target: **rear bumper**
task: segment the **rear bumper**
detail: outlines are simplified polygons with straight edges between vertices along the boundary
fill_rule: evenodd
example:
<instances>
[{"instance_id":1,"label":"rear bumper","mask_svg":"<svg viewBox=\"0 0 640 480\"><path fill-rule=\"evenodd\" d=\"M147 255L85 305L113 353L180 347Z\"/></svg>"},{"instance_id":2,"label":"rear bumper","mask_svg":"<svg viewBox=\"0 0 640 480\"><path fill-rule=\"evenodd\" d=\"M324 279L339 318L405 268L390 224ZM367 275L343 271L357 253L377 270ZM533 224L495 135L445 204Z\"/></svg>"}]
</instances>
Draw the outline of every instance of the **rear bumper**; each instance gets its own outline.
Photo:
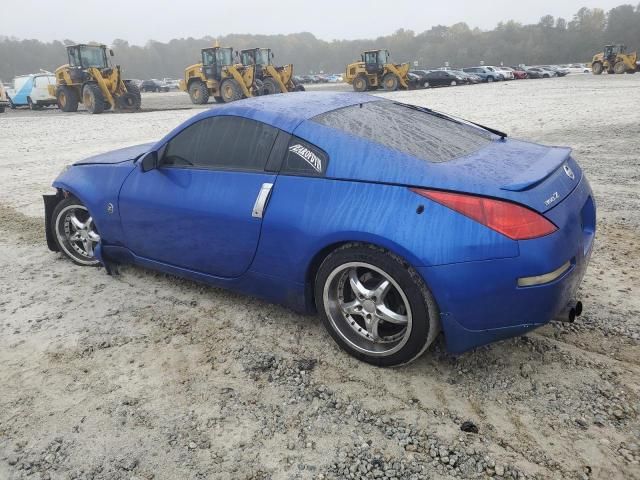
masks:
<instances>
[{"instance_id":1,"label":"rear bumper","mask_svg":"<svg viewBox=\"0 0 640 480\"><path fill-rule=\"evenodd\" d=\"M584 275L590 258L595 230L595 206L587 179L582 177L580 183L566 199L546 214L559 228L555 233L538 239L519 242L520 255L516 257L417 268L434 294L441 312L441 320L448 350L456 354L497 340L519 335L545 324L557 316L569 301L574 298ZM519 288L517 279L541 275L554 271L567 262L571 262L569 268L551 282Z\"/></svg>"}]
</instances>

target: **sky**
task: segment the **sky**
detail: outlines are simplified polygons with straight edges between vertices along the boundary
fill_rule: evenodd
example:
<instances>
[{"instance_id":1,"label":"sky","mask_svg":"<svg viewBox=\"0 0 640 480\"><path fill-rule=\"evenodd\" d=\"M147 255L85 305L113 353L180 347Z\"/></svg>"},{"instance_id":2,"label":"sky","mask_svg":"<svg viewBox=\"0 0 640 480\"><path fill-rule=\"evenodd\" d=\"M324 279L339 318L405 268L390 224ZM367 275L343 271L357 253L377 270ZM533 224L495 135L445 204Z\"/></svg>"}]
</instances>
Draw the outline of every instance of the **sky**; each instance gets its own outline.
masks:
<instances>
[{"instance_id":1,"label":"sky","mask_svg":"<svg viewBox=\"0 0 640 480\"><path fill-rule=\"evenodd\" d=\"M324 40L370 38L389 34L400 28L411 29L418 33L437 25L449 25L463 21L473 28L493 29L498 22L512 19L522 23L537 23L541 16L548 14L569 20L580 7L609 9L624 3L637 4L638 0L423 0L313 0L244 0L240 1L200 0L133 0L128 1L64 0L53 2L42 0L18 0L14 6L22 15L14 11L13 18L24 17L24 21L1 22L0 35L47 41L69 39L79 42L97 41L108 44L118 37L127 40L132 44L143 45L149 40L167 41L173 38L215 36L233 33L278 34L309 32Z\"/></svg>"}]
</instances>

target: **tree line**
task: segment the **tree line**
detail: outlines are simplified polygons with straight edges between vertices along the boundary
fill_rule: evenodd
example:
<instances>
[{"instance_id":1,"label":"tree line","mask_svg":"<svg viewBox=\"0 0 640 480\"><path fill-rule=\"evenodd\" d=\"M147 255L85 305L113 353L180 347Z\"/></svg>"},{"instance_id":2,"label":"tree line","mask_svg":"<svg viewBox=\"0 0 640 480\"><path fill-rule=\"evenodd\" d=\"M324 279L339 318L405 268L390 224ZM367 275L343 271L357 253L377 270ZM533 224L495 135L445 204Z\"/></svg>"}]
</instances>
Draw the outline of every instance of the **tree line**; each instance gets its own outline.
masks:
<instances>
[{"instance_id":1,"label":"tree line","mask_svg":"<svg viewBox=\"0 0 640 480\"><path fill-rule=\"evenodd\" d=\"M472 66L483 62L488 65L547 64L588 61L608 43L624 43L632 49L640 49L640 5L623 4L606 12L598 8L581 8L571 19L557 18L546 14L537 24L523 24L513 21L500 22L492 31L470 28L465 22L447 26L435 26L421 33L401 28L392 34L373 39L324 41L309 33L269 35L233 34L219 37L189 38L174 39L165 43L151 40L144 46L132 45L122 39L115 39L112 44L115 62L121 65L127 78L147 78L180 77L186 66L199 61L200 49L213 45L216 40L223 46L232 46L238 50L257 46L273 48L276 64L294 63L297 74L342 72L347 64L359 58L361 52L367 49L388 48L395 62L416 62L423 67L438 67L448 63L453 66ZM36 72L43 69L52 71L58 66L67 62L65 45L76 43L89 43L90 39L79 39L48 42L0 37L0 78L7 82L16 75Z\"/></svg>"}]
</instances>

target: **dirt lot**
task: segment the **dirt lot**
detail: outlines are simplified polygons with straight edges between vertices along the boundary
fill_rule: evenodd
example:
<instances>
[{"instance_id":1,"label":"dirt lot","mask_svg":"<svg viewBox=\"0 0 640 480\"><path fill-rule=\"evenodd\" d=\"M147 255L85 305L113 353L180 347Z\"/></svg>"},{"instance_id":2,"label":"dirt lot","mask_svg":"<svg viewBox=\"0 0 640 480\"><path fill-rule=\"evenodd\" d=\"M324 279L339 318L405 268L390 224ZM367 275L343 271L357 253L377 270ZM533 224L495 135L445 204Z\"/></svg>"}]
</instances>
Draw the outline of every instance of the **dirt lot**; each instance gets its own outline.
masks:
<instances>
[{"instance_id":1,"label":"dirt lot","mask_svg":"<svg viewBox=\"0 0 640 480\"><path fill-rule=\"evenodd\" d=\"M396 93L389 96L455 114L504 130L513 136L551 144L570 145L592 183L599 209L598 231L594 256L581 291L586 311L575 325L551 324L531 334L454 357L445 353L440 342L409 367L384 370L357 362L336 348L315 317L304 317L261 301L137 268L123 268L120 276L108 277L103 269L78 267L46 249L43 238L43 210L40 197L63 166L91 154L155 139L196 112L182 93L144 95L145 113L90 115L79 113L13 111L0 116L0 479L172 479L443 478L640 479L640 76L584 76ZM480 433L463 433L459 427L466 419L476 423Z\"/></svg>"}]
</instances>

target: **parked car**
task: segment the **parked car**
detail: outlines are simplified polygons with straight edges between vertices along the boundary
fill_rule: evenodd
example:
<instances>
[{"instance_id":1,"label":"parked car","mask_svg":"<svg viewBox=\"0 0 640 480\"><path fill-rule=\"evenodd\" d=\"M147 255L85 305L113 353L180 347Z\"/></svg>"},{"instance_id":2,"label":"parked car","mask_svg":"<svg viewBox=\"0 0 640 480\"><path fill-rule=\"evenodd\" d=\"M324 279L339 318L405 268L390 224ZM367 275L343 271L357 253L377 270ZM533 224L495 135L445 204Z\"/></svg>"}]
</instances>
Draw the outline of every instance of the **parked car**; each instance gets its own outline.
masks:
<instances>
[{"instance_id":1,"label":"parked car","mask_svg":"<svg viewBox=\"0 0 640 480\"><path fill-rule=\"evenodd\" d=\"M453 73L449 71L441 70L435 70L428 73L424 78L425 81L424 86L427 87L454 86L459 85L466 83L465 79L460 76Z\"/></svg>"},{"instance_id":2,"label":"parked car","mask_svg":"<svg viewBox=\"0 0 640 480\"><path fill-rule=\"evenodd\" d=\"M513 80L515 79L514 70L509 67L504 67L500 66L502 67L495 67L496 71L497 71L502 74L505 80Z\"/></svg>"},{"instance_id":3,"label":"parked car","mask_svg":"<svg viewBox=\"0 0 640 480\"><path fill-rule=\"evenodd\" d=\"M155 79L145 80L141 83L139 88L141 92L167 92L171 89L167 84Z\"/></svg>"},{"instance_id":4,"label":"parked car","mask_svg":"<svg viewBox=\"0 0 640 480\"><path fill-rule=\"evenodd\" d=\"M7 89L6 93L10 107L13 109L20 106L27 106L33 110L39 110L46 106L56 105L57 101L56 97L50 94L48 89L49 85L56 85L56 80L55 75L48 73L41 73L37 74L33 74L14 77L12 88Z\"/></svg>"},{"instance_id":5,"label":"parked car","mask_svg":"<svg viewBox=\"0 0 640 480\"><path fill-rule=\"evenodd\" d=\"M310 75L301 75L302 83L308 84L309 83L314 83L313 81L313 77Z\"/></svg>"},{"instance_id":6,"label":"parked car","mask_svg":"<svg viewBox=\"0 0 640 480\"><path fill-rule=\"evenodd\" d=\"M462 78L463 78L465 84L473 84L481 82L483 80L478 76L473 74L467 73L461 70L449 70L449 72Z\"/></svg>"},{"instance_id":7,"label":"parked car","mask_svg":"<svg viewBox=\"0 0 640 480\"><path fill-rule=\"evenodd\" d=\"M343 82L343 76L340 74L333 74L328 76L328 83L339 83Z\"/></svg>"},{"instance_id":8,"label":"parked car","mask_svg":"<svg viewBox=\"0 0 640 480\"><path fill-rule=\"evenodd\" d=\"M554 319L572 320L582 309L575 296L589 262L596 225L595 205L589 183L569 148L551 147L506 138L505 134L426 109L364 94L319 92L302 95L277 95L247 99L205 111L190 118L156 143L133 146L85 159L64 170L52 183L58 193L45 196L46 237L49 248L59 251L79 265L103 264L108 273L119 263L131 263L261 297L309 313L318 312L328 332L345 351L362 360L381 366L401 365L419 357L442 330L448 351L458 352L508 337L521 335ZM265 322L254 328L271 328Z\"/></svg>"},{"instance_id":9,"label":"parked car","mask_svg":"<svg viewBox=\"0 0 640 480\"><path fill-rule=\"evenodd\" d=\"M160 82L163 83L169 87L169 89L178 90L179 88L179 80L175 79L167 78L165 78Z\"/></svg>"},{"instance_id":10,"label":"parked car","mask_svg":"<svg viewBox=\"0 0 640 480\"><path fill-rule=\"evenodd\" d=\"M502 80L502 75L497 72L489 67L480 66L478 67L463 68L464 73L471 73L480 77L483 82L489 82L489 83Z\"/></svg>"},{"instance_id":11,"label":"parked car","mask_svg":"<svg viewBox=\"0 0 640 480\"><path fill-rule=\"evenodd\" d=\"M575 74L578 73L591 73L591 70L584 64L572 64L568 66L569 73Z\"/></svg>"},{"instance_id":12,"label":"parked car","mask_svg":"<svg viewBox=\"0 0 640 480\"><path fill-rule=\"evenodd\" d=\"M429 70L411 70L409 73L418 77L418 80L419 86L423 87L427 81L426 77L429 72Z\"/></svg>"},{"instance_id":13,"label":"parked car","mask_svg":"<svg viewBox=\"0 0 640 480\"><path fill-rule=\"evenodd\" d=\"M4 113L5 109L5 108L9 106L8 98L7 98L5 89L3 84L0 80L0 113Z\"/></svg>"},{"instance_id":14,"label":"parked car","mask_svg":"<svg viewBox=\"0 0 640 480\"><path fill-rule=\"evenodd\" d=\"M517 66L515 67L511 67L515 79L524 79L528 78L528 74L524 67Z\"/></svg>"},{"instance_id":15,"label":"parked car","mask_svg":"<svg viewBox=\"0 0 640 480\"><path fill-rule=\"evenodd\" d=\"M556 76L561 77L563 77L570 73L569 69L553 65L543 65L545 66L541 66L541 68L555 72Z\"/></svg>"},{"instance_id":16,"label":"parked car","mask_svg":"<svg viewBox=\"0 0 640 480\"><path fill-rule=\"evenodd\" d=\"M529 77L533 79L542 78L548 78L556 76L555 72L540 68L541 67L529 67L526 71Z\"/></svg>"},{"instance_id":17,"label":"parked car","mask_svg":"<svg viewBox=\"0 0 640 480\"><path fill-rule=\"evenodd\" d=\"M498 71L498 67L490 66L489 66L484 67L486 68L490 71L492 71L496 73L498 77L498 81L500 81L505 80L505 77L503 73L499 70Z\"/></svg>"}]
</instances>

